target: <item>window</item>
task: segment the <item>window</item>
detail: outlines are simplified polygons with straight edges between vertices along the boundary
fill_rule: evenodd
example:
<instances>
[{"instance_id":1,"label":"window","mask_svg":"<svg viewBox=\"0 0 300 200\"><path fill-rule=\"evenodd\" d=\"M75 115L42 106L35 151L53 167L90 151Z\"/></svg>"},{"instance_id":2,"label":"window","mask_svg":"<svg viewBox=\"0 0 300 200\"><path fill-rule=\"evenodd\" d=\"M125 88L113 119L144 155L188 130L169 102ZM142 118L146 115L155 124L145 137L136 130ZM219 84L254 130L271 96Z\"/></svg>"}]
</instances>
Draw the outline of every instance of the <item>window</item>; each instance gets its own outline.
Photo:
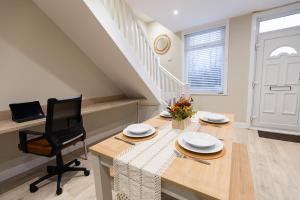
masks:
<instances>
[{"instance_id":1,"label":"window","mask_svg":"<svg viewBox=\"0 0 300 200\"><path fill-rule=\"evenodd\" d=\"M224 78L225 43L225 39L226 26L215 28L195 33L184 35L185 47L185 56L186 78L187 81L190 85L191 91L195 93L208 93L223 94L225 89L224 88Z\"/></svg>"},{"instance_id":2,"label":"window","mask_svg":"<svg viewBox=\"0 0 300 200\"><path fill-rule=\"evenodd\" d=\"M288 55L297 54L297 52L294 48L286 46L282 46L284 47L280 47L272 51L272 52L270 56L271 57L275 57L286 54Z\"/></svg>"},{"instance_id":3,"label":"window","mask_svg":"<svg viewBox=\"0 0 300 200\"><path fill-rule=\"evenodd\" d=\"M293 27L300 26L300 13L296 14L294 14L286 16L273 19L260 22L259 27L259 32L262 33L267 32L289 28Z\"/></svg>"}]
</instances>

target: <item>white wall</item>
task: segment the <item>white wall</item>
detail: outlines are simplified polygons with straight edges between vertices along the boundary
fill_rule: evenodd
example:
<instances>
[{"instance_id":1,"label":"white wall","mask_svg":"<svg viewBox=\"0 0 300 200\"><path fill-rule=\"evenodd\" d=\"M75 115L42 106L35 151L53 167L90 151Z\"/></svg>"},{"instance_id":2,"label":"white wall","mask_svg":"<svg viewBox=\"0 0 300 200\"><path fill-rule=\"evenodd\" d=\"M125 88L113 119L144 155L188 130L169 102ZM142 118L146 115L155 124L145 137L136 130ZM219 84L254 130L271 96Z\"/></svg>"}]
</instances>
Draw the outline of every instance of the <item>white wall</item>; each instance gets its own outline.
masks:
<instances>
[{"instance_id":1,"label":"white wall","mask_svg":"<svg viewBox=\"0 0 300 200\"><path fill-rule=\"evenodd\" d=\"M182 59L181 50L182 48L181 33L174 33L157 22L152 22L148 24L147 29L148 37L153 47L154 42L157 36L162 35L160 34L165 34L169 36L171 41L171 46L169 50L166 54L162 55L159 55L161 64L164 67L171 73L179 79L182 80L183 76L182 71Z\"/></svg>"},{"instance_id":2,"label":"white wall","mask_svg":"<svg viewBox=\"0 0 300 200\"><path fill-rule=\"evenodd\" d=\"M102 72L72 41L54 24L30 1L10 0L2 0L0 3L0 89L1 93L0 110L8 109L8 104L14 102L18 102L34 100L40 100L44 105L48 97L54 97L69 96L82 93L86 97L95 97L116 95L122 93Z\"/></svg>"},{"instance_id":3,"label":"white wall","mask_svg":"<svg viewBox=\"0 0 300 200\"><path fill-rule=\"evenodd\" d=\"M198 94L192 95L195 101L194 109L201 110L206 110L216 112L234 113L237 122L246 122L247 106L248 82L248 78L250 54L251 23L251 14L240 16L229 20L229 27L228 72L228 95L200 95ZM149 38L152 43L157 35L162 34L167 34L171 38L172 44L168 53L164 55L160 55L162 65L170 72L182 80L184 76L183 59L183 42L180 36L182 33L173 33L162 25L156 22L148 23L147 29Z\"/></svg>"}]
</instances>

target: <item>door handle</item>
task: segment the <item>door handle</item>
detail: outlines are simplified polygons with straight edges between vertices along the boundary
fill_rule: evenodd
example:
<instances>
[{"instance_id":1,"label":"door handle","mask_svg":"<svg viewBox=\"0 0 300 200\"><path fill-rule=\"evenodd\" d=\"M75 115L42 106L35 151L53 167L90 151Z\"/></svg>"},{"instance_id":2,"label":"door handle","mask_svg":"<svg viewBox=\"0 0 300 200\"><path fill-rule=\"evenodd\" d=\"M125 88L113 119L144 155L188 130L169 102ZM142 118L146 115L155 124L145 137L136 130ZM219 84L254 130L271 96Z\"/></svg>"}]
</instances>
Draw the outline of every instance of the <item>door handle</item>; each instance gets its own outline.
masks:
<instances>
[{"instance_id":1,"label":"door handle","mask_svg":"<svg viewBox=\"0 0 300 200\"><path fill-rule=\"evenodd\" d=\"M273 86L275 85L269 87L270 92L271 91L291 91L292 87L293 86Z\"/></svg>"}]
</instances>

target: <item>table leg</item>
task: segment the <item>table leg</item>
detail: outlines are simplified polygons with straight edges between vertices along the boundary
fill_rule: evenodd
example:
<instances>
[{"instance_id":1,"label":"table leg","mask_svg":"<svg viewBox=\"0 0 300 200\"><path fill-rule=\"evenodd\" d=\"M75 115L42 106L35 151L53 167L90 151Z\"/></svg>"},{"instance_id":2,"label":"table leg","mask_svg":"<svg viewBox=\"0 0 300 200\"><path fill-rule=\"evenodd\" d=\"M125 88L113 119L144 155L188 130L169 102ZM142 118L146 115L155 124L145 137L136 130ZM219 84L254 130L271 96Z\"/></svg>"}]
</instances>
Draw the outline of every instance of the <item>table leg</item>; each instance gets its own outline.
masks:
<instances>
[{"instance_id":1,"label":"table leg","mask_svg":"<svg viewBox=\"0 0 300 200\"><path fill-rule=\"evenodd\" d=\"M109 168L101 164L101 157L96 155L92 154L91 158L93 167L94 175L95 185L97 200L112 200L112 191L109 172Z\"/></svg>"}]
</instances>

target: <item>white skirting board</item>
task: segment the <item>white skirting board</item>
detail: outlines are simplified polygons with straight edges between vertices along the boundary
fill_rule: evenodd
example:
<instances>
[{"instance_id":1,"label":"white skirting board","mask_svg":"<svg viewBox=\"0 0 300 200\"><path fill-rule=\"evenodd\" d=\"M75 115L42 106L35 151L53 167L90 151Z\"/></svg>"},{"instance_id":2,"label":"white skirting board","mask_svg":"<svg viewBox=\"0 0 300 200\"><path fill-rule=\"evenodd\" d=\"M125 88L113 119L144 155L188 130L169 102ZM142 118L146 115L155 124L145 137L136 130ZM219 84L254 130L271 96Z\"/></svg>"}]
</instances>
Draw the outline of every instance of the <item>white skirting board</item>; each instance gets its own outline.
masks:
<instances>
[{"instance_id":1,"label":"white skirting board","mask_svg":"<svg viewBox=\"0 0 300 200\"><path fill-rule=\"evenodd\" d=\"M21 164L6 170L0 172L0 182L32 169L46 163L51 160L55 159L55 157L50 158L44 157L39 157L35 159ZM91 137L86 139L86 144L88 145L94 143L123 130L128 124L126 124L116 128L103 132L100 133L97 131L90 132L89 134L94 134L95 132L99 134L97 134ZM71 146L63 150L63 155L73 151L80 148L83 148L82 143L78 143L77 145ZM131 122L134 123L136 122Z\"/></svg>"},{"instance_id":2,"label":"white skirting board","mask_svg":"<svg viewBox=\"0 0 300 200\"><path fill-rule=\"evenodd\" d=\"M260 127L250 127L250 129L259 131L263 131L276 133L280 134L295 135L300 135L300 133L298 132L285 130L277 129L264 128Z\"/></svg>"}]
</instances>

